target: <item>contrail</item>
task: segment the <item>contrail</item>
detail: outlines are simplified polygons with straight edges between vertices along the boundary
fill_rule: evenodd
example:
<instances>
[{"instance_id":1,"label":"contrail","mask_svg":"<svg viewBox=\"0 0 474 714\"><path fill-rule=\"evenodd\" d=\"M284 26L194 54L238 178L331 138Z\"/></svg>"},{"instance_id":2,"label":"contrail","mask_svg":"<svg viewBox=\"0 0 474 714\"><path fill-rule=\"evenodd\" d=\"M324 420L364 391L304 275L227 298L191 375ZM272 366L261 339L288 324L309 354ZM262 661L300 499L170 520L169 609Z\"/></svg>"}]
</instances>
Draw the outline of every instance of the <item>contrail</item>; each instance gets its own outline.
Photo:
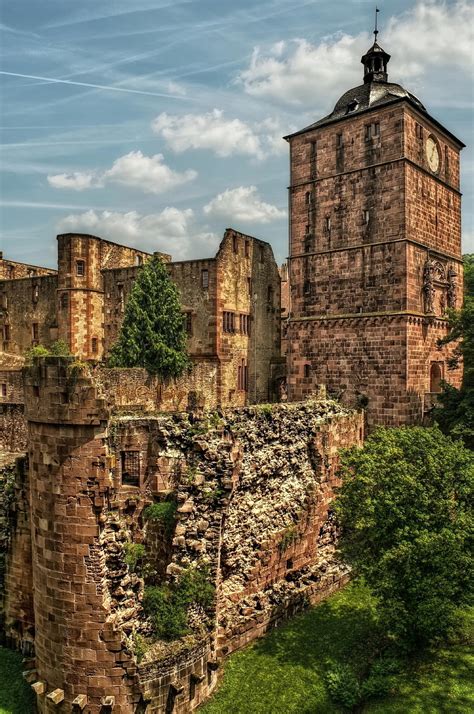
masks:
<instances>
[{"instance_id":1,"label":"contrail","mask_svg":"<svg viewBox=\"0 0 474 714\"><path fill-rule=\"evenodd\" d=\"M158 93L141 90L136 90L122 87L102 85L54 78L9 72L0 70L0 74L3 75L29 79L31 79L53 83L78 86L113 91L143 95L176 99L187 100L188 98L181 95L177 95L164 93Z\"/></svg>"}]
</instances>

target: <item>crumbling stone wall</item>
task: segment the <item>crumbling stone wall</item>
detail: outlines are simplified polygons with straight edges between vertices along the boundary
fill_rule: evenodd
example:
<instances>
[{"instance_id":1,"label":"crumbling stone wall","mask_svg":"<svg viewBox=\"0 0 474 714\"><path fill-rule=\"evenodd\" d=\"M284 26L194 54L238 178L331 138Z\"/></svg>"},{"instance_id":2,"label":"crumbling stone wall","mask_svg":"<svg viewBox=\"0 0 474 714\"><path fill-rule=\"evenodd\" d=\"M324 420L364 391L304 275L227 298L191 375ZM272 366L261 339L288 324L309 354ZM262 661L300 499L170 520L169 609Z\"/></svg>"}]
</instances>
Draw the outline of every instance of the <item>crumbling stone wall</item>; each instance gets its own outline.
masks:
<instances>
[{"instance_id":1,"label":"crumbling stone wall","mask_svg":"<svg viewBox=\"0 0 474 714\"><path fill-rule=\"evenodd\" d=\"M96 714L106 705L123 714L146 710L184 714L195 709L215 688L220 658L264 633L273 623L337 588L347 579L346 569L334 559L336 529L329 505L337 480L337 449L363 441L363 417L325 398L300 404L270 405L197 413L154 414L120 413L113 396L89 369L69 358L40 358L25 374L30 463L29 480L22 482L22 526L12 552L12 567L7 573L6 609L9 635L19 646L30 646L34 624L35 662L27 676L36 693L39 712L82 710ZM176 641L155 640L153 626L142 606L145 589L151 584L176 583L191 568L201 568L215 588L214 605L205 608L196 604L188 608L189 633ZM170 527L149 520L145 508L172 497L177 503L176 519ZM21 583L27 601L34 603L34 617L18 599L19 576L30 553L32 580ZM127 555L136 544L142 547L139 567Z\"/></svg>"},{"instance_id":2,"label":"crumbling stone wall","mask_svg":"<svg viewBox=\"0 0 474 714\"><path fill-rule=\"evenodd\" d=\"M39 343L48 346L58 338L57 325L57 299L58 277L52 270L50 274L18 279L5 279L0 282L0 348L5 352L24 356L26 350Z\"/></svg>"}]
</instances>

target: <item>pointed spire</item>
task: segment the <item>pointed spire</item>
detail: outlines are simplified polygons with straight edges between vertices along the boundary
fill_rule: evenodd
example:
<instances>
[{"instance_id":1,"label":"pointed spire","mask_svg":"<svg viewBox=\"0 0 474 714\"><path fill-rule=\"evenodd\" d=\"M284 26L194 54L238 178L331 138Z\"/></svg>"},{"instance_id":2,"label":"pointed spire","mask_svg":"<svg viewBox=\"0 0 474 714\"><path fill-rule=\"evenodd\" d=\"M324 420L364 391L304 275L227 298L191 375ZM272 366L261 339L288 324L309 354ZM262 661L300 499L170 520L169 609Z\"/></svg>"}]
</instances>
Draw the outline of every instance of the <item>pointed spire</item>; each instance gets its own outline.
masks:
<instances>
[{"instance_id":1,"label":"pointed spire","mask_svg":"<svg viewBox=\"0 0 474 714\"><path fill-rule=\"evenodd\" d=\"M375 13L374 44L362 58L361 61L364 65L364 83L375 82L388 82L387 65L390 59L390 55L383 50L377 43L377 37L379 33L378 26L378 14L380 11L376 6Z\"/></svg>"}]
</instances>

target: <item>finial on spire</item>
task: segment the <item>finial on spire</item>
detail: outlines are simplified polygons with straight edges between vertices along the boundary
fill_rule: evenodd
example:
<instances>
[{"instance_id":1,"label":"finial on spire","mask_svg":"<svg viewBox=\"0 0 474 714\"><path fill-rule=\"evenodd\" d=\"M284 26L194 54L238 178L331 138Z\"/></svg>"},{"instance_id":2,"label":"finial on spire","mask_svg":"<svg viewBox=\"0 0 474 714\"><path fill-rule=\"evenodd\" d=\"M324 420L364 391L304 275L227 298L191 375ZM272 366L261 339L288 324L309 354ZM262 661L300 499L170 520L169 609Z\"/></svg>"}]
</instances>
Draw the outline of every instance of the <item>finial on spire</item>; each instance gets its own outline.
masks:
<instances>
[{"instance_id":1,"label":"finial on spire","mask_svg":"<svg viewBox=\"0 0 474 714\"><path fill-rule=\"evenodd\" d=\"M376 6L375 11L375 28L374 30L375 42L377 41L378 29L378 16L379 10Z\"/></svg>"}]
</instances>

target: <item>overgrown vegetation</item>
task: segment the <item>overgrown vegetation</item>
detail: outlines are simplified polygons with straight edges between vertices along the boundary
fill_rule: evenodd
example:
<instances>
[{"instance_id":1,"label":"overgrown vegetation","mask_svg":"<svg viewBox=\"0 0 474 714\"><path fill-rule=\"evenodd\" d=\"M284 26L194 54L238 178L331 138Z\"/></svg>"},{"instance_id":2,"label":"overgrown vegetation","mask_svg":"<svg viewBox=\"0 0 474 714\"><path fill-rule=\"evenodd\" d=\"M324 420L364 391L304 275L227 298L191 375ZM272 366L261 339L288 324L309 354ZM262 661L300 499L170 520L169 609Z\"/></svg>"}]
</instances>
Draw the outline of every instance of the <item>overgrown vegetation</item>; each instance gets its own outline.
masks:
<instances>
[{"instance_id":1,"label":"overgrown vegetation","mask_svg":"<svg viewBox=\"0 0 474 714\"><path fill-rule=\"evenodd\" d=\"M143 367L151 374L158 375L164 379L180 377L190 366L186 351L186 333L181 309L178 289L169 276L165 265L158 255L153 255L139 271L126 304L124 318L118 339L111 351L109 363L113 367Z\"/></svg>"},{"instance_id":2,"label":"overgrown vegetation","mask_svg":"<svg viewBox=\"0 0 474 714\"><path fill-rule=\"evenodd\" d=\"M128 567L131 572L137 572L142 564L146 553L145 546L139 543L130 543L124 543L124 561Z\"/></svg>"},{"instance_id":3,"label":"overgrown vegetation","mask_svg":"<svg viewBox=\"0 0 474 714\"><path fill-rule=\"evenodd\" d=\"M2 594L4 589L5 575L5 565L6 557L10 541L12 528L12 516L14 511L15 489L16 465L12 464L0 469L0 605L2 600ZM3 617L3 613L0 608L0 628L2 627Z\"/></svg>"},{"instance_id":4,"label":"overgrown vegetation","mask_svg":"<svg viewBox=\"0 0 474 714\"><path fill-rule=\"evenodd\" d=\"M166 535L169 536L174 532L176 520L177 502L174 500L171 500L158 503L154 503L145 508L143 514L145 520L163 524L162 525Z\"/></svg>"},{"instance_id":5,"label":"overgrown vegetation","mask_svg":"<svg viewBox=\"0 0 474 714\"><path fill-rule=\"evenodd\" d=\"M279 548L280 554L284 552L297 540L298 534L297 528L294 526L288 526L283 533L282 537L279 544Z\"/></svg>"},{"instance_id":6,"label":"overgrown vegetation","mask_svg":"<svg viewBox=\"0 0 474 714\"><path fill-rule=\"evenodd\" d=\"M474 449L474 255L464 255L464 304L462 309L458 311L451 310L448 312L450 329L448 335L438 342L440 346L456 342L458 343L448 364L448 369L454 369L461 365L463 366L462 386L458 389L447 383L443 383L443 390L439 397L440 406L434 410L434 418L440 426L443 432L462 439L470 449Z\"/></svg>"},{"instance_id":7,"label":"overgrown vegetation","mask_svg":"<svg viewBox=\"0 0 474 714\"><path fill-rule=\"evenodd\" d=\"M190 568L183 572L176 582L146 587L144 592L143 605L145 613L151 620L155 636L160 639L173 640L182 637L190 632L188 621L188 612L191 605L198 605L205 609L212 605L214 597L214 587L209 579L209 571L205 568Z\"/></svg>"},{"instance_id":8,"label":"overgrown vegetation","mask_svg":"<svg viewBox=\"0 0 474 714\"><path fill-rule=\"evenodd\" d=\"M22 677L22 655L0 647L0 714L27 714L35 711L35 699L31 688Z\"/></svg>"},{"instance_id":9,"label":"overgrown vegetation","mask_svg":"<svg viewBox=\"0 0 474 714\"><path fill-rule=\"evenodd\" d=\"M39 358L49 356L61 356L66 357L71 356L69 348L65 341L61 340L57 340L48 348L40 344L30 348L25 353L26 364L31 365Z\"/></svg>"},{"instance_id":10,"label":"overgrown vegetation","mask_svg":"<svg viewBox=\"0 0 474 714\"><path fill-rule=\"evenodd\" d=\"M438 428L403 428L379 429L368 438L363 449L350 449L341 456L341 473L343 483L334 505L342 530L339 542L340 554L351 567L355 576L364 578L377 599L380 619L388 637L406 647L413 648L448 635L456 624L459 607L472 601L473 588L472 573L472 547L474 528L472 505L474 490L474 455L461 444L443 435Z\"/></svg>"}]
</instances>

